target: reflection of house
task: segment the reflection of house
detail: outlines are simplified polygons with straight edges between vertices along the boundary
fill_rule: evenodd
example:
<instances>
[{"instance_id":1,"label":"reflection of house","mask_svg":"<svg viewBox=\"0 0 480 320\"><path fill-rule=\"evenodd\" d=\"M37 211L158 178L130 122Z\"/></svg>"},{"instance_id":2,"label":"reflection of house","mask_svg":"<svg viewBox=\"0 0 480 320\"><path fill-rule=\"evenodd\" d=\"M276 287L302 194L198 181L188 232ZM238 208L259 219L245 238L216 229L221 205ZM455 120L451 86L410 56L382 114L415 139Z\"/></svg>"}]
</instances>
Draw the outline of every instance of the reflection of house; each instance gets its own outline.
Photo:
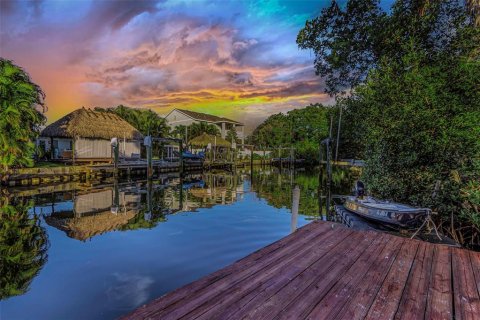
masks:
<instances>
[{"instance_id":1,"label":"reflection of house","mask_svg":"<svg viewBox=\"0 0 480 320\"><path fill-rule=\"evenodd\" d=\"M120 157L134 158L140 156L140 151L142 134L127 122L115 114L108 112L100 112L82 108L67 115L46 127L41 133L38 144L44 147L45 151L50 151L54 158L72 159L72 153L76 159L109 159L112 157L111 138L117 138L119 142Z\"/></svg>"},{"instance_id":2,"label":"reflection of house","mask_svg":"<svg viewBox=\"0 0 480 320\"><path fill-rule=\"evenodd\" d=\"M140 195L122 192L118 192L118 203L115 204L115 193L111 188L90 193L78 195L73 199L73 211L65 211L53 212L45 218L46 223L65 232L69 237L84 241L97 235L110 231L116 230L127 224L133 218L137 215L140 204Z\"/></svg>"},{"instance_id":3,"label":"reflection of house","mask_svg":"<svg viewBox=\"0 0 480 320\"><path fill-rule=\"evenodd\" d=\"M221 133L221 137L225 138L228 131L232 129L236 131L239 139L244 143L244 124L230 119L225 118L207 114L180 109L173 109L165 118L168 124L172 128L181 125L188 126L194 123L199 123L203 122L215 125L219 127Z\"/></svg>"}]
</instances>

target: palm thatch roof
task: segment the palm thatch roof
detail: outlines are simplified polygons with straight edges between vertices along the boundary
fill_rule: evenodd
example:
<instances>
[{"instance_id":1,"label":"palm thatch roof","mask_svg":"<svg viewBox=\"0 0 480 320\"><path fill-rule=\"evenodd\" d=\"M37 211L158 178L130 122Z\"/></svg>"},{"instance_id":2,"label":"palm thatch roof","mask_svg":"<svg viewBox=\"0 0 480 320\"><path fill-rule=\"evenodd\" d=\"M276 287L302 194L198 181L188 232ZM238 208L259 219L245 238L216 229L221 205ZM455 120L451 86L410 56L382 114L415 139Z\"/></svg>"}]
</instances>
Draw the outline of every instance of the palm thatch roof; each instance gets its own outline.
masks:
<instances>
[{"instance_id":1,"label":"palm thatch roof","mask_svg":"<svg viewBox=\"0 0 480 320\"><path fill-rule=\"evenodd\" d=\"M137 140L144 138L140 132L127 122L114 113L94 111L89 109L81 108L70 113L48 126L41 132L41 136L46 137L71 138L75 137L109 139L116 137Z\"/></svg>"},{"instance_id":2,"label":"palm thatch roof","mask_svg":"<svg viewBox=\"0 0 480 320\"><path fill-rule=\"evenodd\" d=\"M204 133L194 138L189 141L190 146L201 147L205 147L209 145L210 143L213 148L216 144L217 147L222 147L229 148L231 147L231 143L224 139L220 137L218 137Z\"/></svg>"}]
</instances>

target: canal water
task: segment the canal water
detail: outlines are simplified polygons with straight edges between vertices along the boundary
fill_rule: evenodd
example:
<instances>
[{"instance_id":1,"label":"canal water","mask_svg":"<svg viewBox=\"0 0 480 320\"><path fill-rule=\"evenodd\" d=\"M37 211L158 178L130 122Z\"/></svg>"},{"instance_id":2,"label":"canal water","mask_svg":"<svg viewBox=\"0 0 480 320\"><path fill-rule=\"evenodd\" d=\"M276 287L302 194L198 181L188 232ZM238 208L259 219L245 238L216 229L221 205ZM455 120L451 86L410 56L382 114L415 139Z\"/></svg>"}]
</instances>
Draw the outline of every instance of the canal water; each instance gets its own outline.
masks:
<instances>
[{"instance_id":1,"label":"canal water","mask_svg":"<svg viewBox=\"0 0 480 320\"><path fill-rule=\"evenodd\" d=\"M315 219L324 219L318 185L319 181L318 172L284 170L281 174L276 168L255 169L253 179L248 171L235 173L215 172L188 175L182 178L174 175L158 177L151 184L144 181L100 181L92 185L74 183L29 189L3 190L0 196L0 242L1 266L0 319L114 319L129 312L153 299L213 272L279 239ZM333 194L348 194L358 173L353 169L336 169L333 174ZM300 189L299 215L295 217L291 215L292 191L297 184Z\"/></svg>"}]
</instances>

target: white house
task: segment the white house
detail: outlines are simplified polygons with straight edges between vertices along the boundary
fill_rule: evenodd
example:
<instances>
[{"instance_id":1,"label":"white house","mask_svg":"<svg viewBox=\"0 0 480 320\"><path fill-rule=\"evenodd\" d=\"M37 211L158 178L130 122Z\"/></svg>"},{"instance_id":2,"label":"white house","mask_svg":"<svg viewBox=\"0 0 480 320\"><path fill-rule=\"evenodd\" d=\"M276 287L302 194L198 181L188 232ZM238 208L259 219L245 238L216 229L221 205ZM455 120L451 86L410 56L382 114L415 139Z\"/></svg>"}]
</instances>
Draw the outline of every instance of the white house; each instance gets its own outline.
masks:
<instances>
[{"instance_id":1,"label":"white house","mask_svg":"<svg viewBox=\"0 0 480 320\"><path fill-rule=\"evenodd\" d=\"M244 124L230 119L207 114L187 110L179 109L173 109L165 118L168 124L172 129L180 125L188 126L194 123L199 123L203 122L215 125L219 127L221 134L221 136L224 140L228 132L231 128L237 132L237 136L241 141L243 145L245 136L244 129L245 128Z\"/></svg>"}]
</instances>

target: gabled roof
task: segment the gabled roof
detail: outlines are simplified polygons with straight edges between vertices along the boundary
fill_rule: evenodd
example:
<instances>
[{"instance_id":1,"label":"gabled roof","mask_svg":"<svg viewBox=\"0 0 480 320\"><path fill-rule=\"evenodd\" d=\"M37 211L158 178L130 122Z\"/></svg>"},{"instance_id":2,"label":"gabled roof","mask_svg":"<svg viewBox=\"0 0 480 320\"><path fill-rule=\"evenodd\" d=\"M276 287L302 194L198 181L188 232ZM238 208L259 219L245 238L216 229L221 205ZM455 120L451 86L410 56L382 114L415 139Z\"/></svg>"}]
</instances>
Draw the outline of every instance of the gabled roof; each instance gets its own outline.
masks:
<instances>
[{"instance_id":1,"label":"gabled roof","mask_svg":"<svg viewBox=\"0 0 480 320\"><path fill-rule=\"evenodd\" d=\"M120 138L135 139L135 140L143 138L142 134L130 124L112 112L103 112L82 108L70 113L48 126L41 132L40 136L47 137L71 138L76 137L89 138L110 139L115 137Z\"/></svg>"},{"instance_id":2,"label":"gabled roof","mask_svg":"<svg viewBox=\"0 0 480 320\"><path fill-rule=\"evenodd\" d=\"M175 109L170 112L170 113L176 110L195 120L209 122L216 123L227 122L240 125L244 125L243 124L237 121L226 118L208 114L181 109Z\"/></svg>"}]
</instances>

